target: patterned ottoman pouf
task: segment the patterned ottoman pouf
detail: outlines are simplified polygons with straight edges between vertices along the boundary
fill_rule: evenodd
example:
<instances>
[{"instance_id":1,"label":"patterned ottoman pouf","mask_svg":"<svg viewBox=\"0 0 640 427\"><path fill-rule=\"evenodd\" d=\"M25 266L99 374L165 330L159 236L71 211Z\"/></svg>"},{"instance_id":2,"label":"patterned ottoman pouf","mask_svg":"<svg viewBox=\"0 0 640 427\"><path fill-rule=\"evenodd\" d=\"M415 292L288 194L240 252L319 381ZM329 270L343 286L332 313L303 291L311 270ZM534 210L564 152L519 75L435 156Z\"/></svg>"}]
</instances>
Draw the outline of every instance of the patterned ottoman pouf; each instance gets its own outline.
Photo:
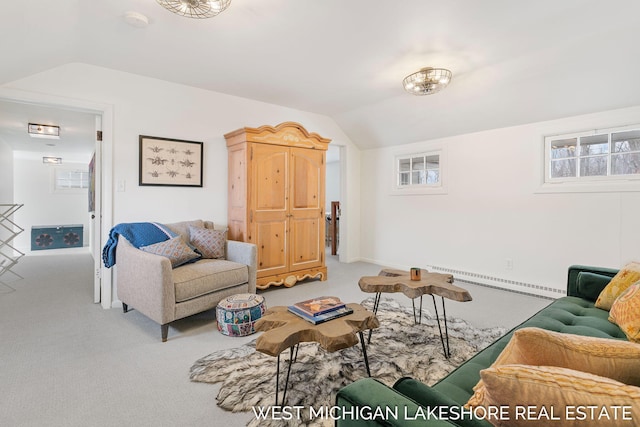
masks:
<instances>
[{"instance_id":1,"label":"patterned ottoman pouf","mask_svg":"<svg viewBox=\"0 0 640 427\"><path fill-rule=\"evenodd\" d=\"M254 333L254 323L261 318L267 308L263 297L259 295L246 293L242 294L233 295L224 299L219 302L216 310L216 314L218 329L222 334L230 336L246 336Z\"/></svg>"}]
</instances>

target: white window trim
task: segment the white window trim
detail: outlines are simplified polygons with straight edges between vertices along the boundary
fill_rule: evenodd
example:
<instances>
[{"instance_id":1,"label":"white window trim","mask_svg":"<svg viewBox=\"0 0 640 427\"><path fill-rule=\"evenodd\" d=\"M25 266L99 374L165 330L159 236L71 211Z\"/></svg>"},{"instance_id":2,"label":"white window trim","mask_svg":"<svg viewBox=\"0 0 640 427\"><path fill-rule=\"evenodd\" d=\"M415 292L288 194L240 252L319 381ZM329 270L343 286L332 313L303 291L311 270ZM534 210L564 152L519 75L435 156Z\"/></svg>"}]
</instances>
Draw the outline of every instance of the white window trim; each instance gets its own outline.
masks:
<instances>
[{"instance_id":1,"label":"white window trim","mask_svg":"<svg viewBox=\"0 0 640 427\"><path fill-rule=\"evenodd\" d=\"M390 195L430 195L447 194L448 190L446 184L447 158L446 151L444 148L436 148L432 149L422 149L395 151L392 157L392 166L391 189ZM399 173L398 168L398 159L402 158L424 156L430 155L438 155L440 163L439 172L439 182L436 184L428 184L400 186L397 181Z\"/></svg>"},{"instance_id":2,"label":"white window trim","mask_svg":"<svg viewBox=\"0 0 640 427\"><path fill-rule=\"evenodd\" d=\"M548 149L550 140L576 138L601 134L619 132L640 129L640 124L598 129L587 131L562 134L547 135L542 138L542 155L539 160L543 163L538 167L539 175L539 184L535 193L563 193L636 192L640 191L640 175L616 175L581 177L559 178L550 178L549 174L550 160L550 150Z\"/></svg>"}]
</instances>

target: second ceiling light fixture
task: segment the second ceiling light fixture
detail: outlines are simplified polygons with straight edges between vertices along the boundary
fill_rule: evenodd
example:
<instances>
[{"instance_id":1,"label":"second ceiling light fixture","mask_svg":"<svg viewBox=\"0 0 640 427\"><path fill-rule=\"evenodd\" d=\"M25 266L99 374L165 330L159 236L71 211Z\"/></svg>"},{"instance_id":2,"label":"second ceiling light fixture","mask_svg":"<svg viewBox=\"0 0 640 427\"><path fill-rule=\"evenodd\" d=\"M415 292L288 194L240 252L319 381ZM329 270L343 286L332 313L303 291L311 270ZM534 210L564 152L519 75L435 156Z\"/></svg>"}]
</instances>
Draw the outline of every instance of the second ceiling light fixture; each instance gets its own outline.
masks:
<instances>
[{"instance_id":1,"label":"second ceiling light fixture","mask_svg":"<svg viewBox=\"0 0 640 427\"><path fill-rule=\"evenodd\" d=\"M450 70L442 68L438 68L426 67L406 77L403 81L404 90L414 95L426 95L435 93L445 88L451 80L452 74Z\"/></svg>"},{"instance_id":2,"label":"second ceiling light fixture","mask_svg":"<svg viewBox=\"0 0 640 427\"><path fill-rule=\"evenodd\" d=\"M219 14L229 7L231 0L156 0L159 4L168 10L179 15L191 18L202 19L213 17Z\"/></svg>"}]
</instances>

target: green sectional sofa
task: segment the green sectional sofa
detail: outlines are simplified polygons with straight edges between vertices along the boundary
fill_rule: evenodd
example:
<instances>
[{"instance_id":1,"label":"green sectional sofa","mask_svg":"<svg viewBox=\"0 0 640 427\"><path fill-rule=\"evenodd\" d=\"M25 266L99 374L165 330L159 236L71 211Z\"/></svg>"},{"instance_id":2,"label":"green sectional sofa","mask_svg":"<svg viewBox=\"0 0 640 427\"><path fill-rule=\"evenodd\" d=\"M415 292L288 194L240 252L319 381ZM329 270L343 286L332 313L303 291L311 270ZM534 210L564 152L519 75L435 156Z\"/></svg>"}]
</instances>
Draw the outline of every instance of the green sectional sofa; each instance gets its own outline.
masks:
<instances>
[{"instance_id":1,"label":"green sectional sofa","mask_svg":"<svg viewBox=\"0 0 640 427\"><path fill-rule=\"evenodd\" d=\"M508 342L516 328L535 327L558 332L597 337L627 340L623 331L616 325L608 321L608 312L595 307L594 303L601 291L618 271L614 269L583 266L571 266L568 271L567 296L559 298L477 354L437 383L430 387L412 378L401 378L391 388L372 378L362 379L346 386L338 391L336 405L342 409L342 416L336 422L336 427L367 426L433 426L487 427L492 425L487 421L480 419L460 419L456 414L473 394L473 388L480 379L480 370L487 368L494 362ZM449 411L438 418L436 409Z\"/></svg>"}]
</instances>

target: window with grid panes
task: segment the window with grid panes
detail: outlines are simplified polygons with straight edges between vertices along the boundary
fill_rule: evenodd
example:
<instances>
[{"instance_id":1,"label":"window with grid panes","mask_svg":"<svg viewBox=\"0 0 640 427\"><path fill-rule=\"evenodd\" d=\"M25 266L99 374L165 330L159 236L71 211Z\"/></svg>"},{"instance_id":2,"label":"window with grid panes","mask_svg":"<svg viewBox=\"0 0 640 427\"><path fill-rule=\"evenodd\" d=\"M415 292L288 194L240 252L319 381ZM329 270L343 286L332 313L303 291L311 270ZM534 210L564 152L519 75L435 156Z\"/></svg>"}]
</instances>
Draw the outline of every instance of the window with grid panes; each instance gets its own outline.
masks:
<instances>
[{"instance_id":1,"label":"window with grid panes","mask_svg":"<svg viewBox=\"0 0 640 427\"><path fill-rule=\"evenodd\" d=\"M88 170L74 170L62 168L56 168L54 172L54 192L67 192L71 190L86 190L89 186L89 174Z\"/></svg>"},{"instance_id":2,"label":"window with grid panes","mask_svg":"<svg viewBox=\"0 0 640 427\"><path fill-rule=\"evenodd\" d=\"M414 186L431 186L440 184L440 155L437 153L428 153L424 154L417 154L400 156L396 158L397 168L397 187L404 188Z\"/></svg>"},{"instance_id":3,"label":"window with grid panes","mask_svg":"<svg viewBox=\"0 0 640 427\"><path fill-rule=\"evenodd\" d=\"M629 179L640 179L640 129L628 130L613 130L597 132L590 135L581 134L547 137L545 146L546 150L547 164L545 182Z\"/></svg>"}]
</instances>

